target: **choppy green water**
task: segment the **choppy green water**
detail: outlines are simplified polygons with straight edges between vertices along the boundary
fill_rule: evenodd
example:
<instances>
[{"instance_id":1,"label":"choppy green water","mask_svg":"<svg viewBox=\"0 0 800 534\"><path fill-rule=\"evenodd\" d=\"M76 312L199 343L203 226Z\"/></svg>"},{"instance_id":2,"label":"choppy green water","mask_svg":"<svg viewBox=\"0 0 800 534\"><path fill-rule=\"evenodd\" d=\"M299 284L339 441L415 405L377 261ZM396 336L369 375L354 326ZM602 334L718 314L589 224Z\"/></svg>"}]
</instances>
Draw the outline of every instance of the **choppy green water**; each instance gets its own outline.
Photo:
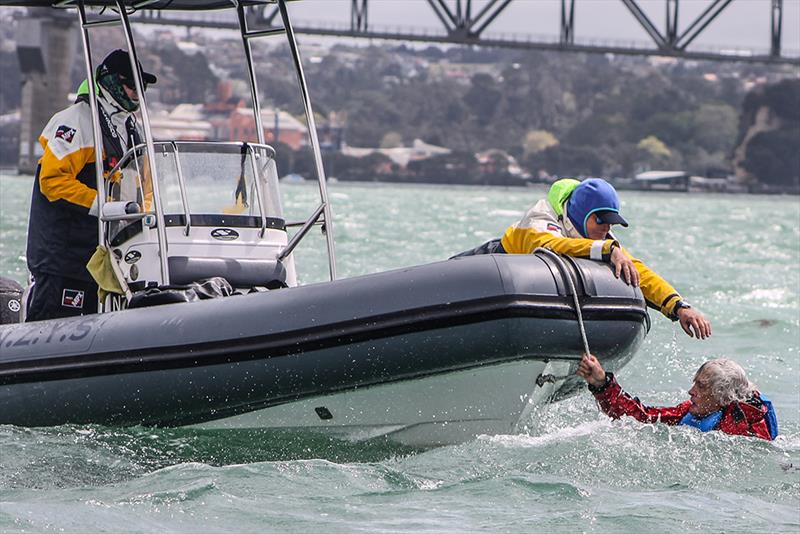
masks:
<instances>
[{"instance_id":1,"label":"choppy green water","mask_svg":"<svg viewBox=\"0 0 800 534\"><path fill-rule=\"evenodd\" d=\"M713 320L714 336L706 342L692 341L667 320L653 313L653 329L637 356L620 374L621 384L647 402L665 405L683 400L695 369L707 358L725 355L739 361L777 406L782 435L775 443L626 421L611 422L598 412L588 393L535 411L524 434L482 437L462 445L418 452L382 442L351 444L308 435L273 432L208 432L172 429L73 427L30 429L0 426L0 532L309 532L454 532L477 531L506 532L687 532L800 532L800 205L797 198L623 193L623 210L632 225L620 232L623 243L673 283ZM539 190L445 187L358 186L340 183L331 185L340 275L349 276L437 260L497 235L543 193ZM0 177L0 274L24 281L24 247L31 179L5 176ZM297 252L302 281L323 280L327 273L321 237L315 236ZM288 219L303 218L314 208L315 190L311 185L285 186Z\"/></svg>"}]
</instances>

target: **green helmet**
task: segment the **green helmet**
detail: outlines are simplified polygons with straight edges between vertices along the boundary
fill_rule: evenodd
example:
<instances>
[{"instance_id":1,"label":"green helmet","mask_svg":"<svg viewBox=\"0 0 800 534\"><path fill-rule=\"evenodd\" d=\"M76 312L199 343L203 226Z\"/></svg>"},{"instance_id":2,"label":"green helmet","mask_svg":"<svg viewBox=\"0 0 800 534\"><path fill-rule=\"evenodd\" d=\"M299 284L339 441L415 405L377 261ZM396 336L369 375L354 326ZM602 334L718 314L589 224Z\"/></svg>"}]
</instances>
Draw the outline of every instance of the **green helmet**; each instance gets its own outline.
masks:
<instances>
[{"instance_id":1,"label":"green helmet","mask_svg":"<svg viewBox=\"0 0 800 534\"><path fill-rule=\"evenodd\" d=\"M557 181L552 184L547 196L548 201L555 212L559 216L563 216L563 206L575 189L581 182L575 179L566 178Z\"/></svg>"},{"instance_id":2,"label":"green helmet","mask_svg":"<svg viewBox=\"0 0 800 534\"><path fill-rule=\"evenodd\" d=\"M88 80L83 80L79 86L76 93L77 98L83 95L89 95L89 89ZM99 88L96 84L95 93L99 95Z\"/></svg>"}]
</instances>

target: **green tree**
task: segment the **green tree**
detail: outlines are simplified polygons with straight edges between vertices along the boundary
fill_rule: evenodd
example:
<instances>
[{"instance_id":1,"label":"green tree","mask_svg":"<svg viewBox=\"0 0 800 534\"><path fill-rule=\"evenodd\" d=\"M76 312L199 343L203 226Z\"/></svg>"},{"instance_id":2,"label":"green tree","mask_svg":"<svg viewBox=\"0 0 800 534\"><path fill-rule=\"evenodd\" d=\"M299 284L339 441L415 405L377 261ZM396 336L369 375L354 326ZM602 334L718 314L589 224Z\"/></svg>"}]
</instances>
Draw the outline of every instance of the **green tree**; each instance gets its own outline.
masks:
<instances>
[{"instance_id":1,"label":"green tree","mask_svg":"<svg viewBox=\"0 0 800 534\"><path fill-rule=\"evenodd\" d=\"M394 131L390 131L385 134L382 138L380 145L381 148L397 148L403 146L403 138L401 134Z\"/></svg>"},{"instance_id":2,"label":"green tree","mask_svg":"<svg viewBox=\"0 0 800 534\"><path fill-rule=\"evenodd\" d=\"M765 108L769 109L770 123L775 129L761 132L750 138L745 147L745 157L740 165L764 184L800 187L800 154L797 149L800 145L800 80L792 79L782 81L773 85L760 87L748 93L743 102L739 134L739 143L744 142L752 128L756 123L759 112Z\"/></svg>"},{"instance_id":3,"label":"green tree","mask_svg":"<svg viewBox=\"0 0 800 534\"><path fill-rule=\"evenodd\" d=\"M436 183L459 183L476 184L481 182L478 173L478 164L473 154L464 152L452 152L454 153L440 155L425 159L409 162L407 168L414 181Z\"/></svg>"},{"instance_id":4,"label":"green tree","mask_svg":"<svg viewBox=\"0 0 800 534\"><path fill-rule=\"evenodd\" d=\"M660 140L655 136L651 135L639 141L637 148L645 151L655 158L669 158L672 154L669 148Z\"/></svg>"},{"instance_id":5,"label":"green tree","mask_svg":"<svg viewBox=\"0 0 800 534\"><path fill-rule=\"evenodd\" d=\"M786 120L800 122L800 80L796 79L788 79L765 88L764 95L766 101L774 113Z\"/></svg>"},{"instance_id":6,"label":"green tree","mask_svg":"<svg viewBox=\"0 0 800 534\"><path fill-rule=\"evenodd\" d=\"M694 115L694 138L697 143L708 152L729 151L735 142L738 129L738 113L733 107L726 104L702 104Z\"/></svg>"},{"instance_id":7,"label":"green tree","mask_svg":"<svg viewBox=\"0 0 800 534\"><path fill-rule=\"evenodd\" d=\"M747 147L745 160L743 166L756 177L760 182L768 184L800 187L800 154L797 149L800 145L800 128L786 128L760 133L753 137Z\"/></svg>"},{"instance_id":8,"label":"green tree","mask_svg":"<svg viewBox=\"0 0 800 534\"><path fill-rule=\"evenodd\" d=\"M693 115L688 109L680 112L674 113L660 112L653 115L647 120L642 123L632 123L641 125L637 128L633 128L639 138L649 135L654 135L668 145L674 147L679 145L692 139L694 134L693 130L694 120Z\"/></svg>"},{"instance_id":9,"label":"green tree","mask_svg":"<svg viewBox=\"0 0 800 534\"><path fill-rule=\"evenodd\" d=\"M502 93L498 90L497 85L493 77L487 74L480 73L472 76L471 87L464 96L464 102L471 108L478 119L484 123L489 122L492 118L502 98Z\"/></svg>"},{"instance_id":10,"label":"green tree","mask_svg":"<svg viewBox=\"0 0 800 534\"><path fill-rule=\"evenodd\" d=\"M335 176L341 179L355 181L377 181L382 170L392 165L391 160L385 155L378 153L372 153L363 157L356 157L346 156L340 153L326 153L324 156L326 170L329 176Z\"/></svg>"},{"instance_id":11,"label":"green tree","mask_svg":"<svg viewBox=\"0 0 800 534\"><path fill-rule=\"evenodd\" d=\"M170 84L174 89L170 103L204 103L208 101L210 96L216 92L219 80L215 74L211 71L207 57L201 52L187 54L173 44L158 50L164 72L159 72L159 86ZM162 94L170 94L170 91L163 91Z\"/></svg>"},{"instance_id":12,"label":"green tree","mask_svg":"<svg viewBox=\"0 0 800 534\"><path fill-rule=\"evenodd\" d=\"M589 146L596 146L601 144L610 145L615 145L625 140L628 134L627 119L621 114L615 114L593 113L583 120L574 125L570 130L566 137L565 141L570 144Z\"/></svg>"},{"instance_id":13,"label":"green tree","mask_svg":"<svg viewBox=\"0 0 800 534\"><path fill-rule=\"evenodd\" d=\"M559 143L558 139L551 133L545 130L532 130L527 133L523 142L524 156L535 154Z\"/></svg>"},{"instance_id":14,"label":"green tree","mask_svg":"<svg viewBox=\"0 0 800 534\"><path fill-rule=\"evenodd\" d=\"M603 158L596 149L588 147L580 147L560 144L548 148L528 160L528 167L535 170L544 170L550 174L562 176L576 176L583 175L598 176L603 173L605 163Z\"/></svg>"}]
</instances>

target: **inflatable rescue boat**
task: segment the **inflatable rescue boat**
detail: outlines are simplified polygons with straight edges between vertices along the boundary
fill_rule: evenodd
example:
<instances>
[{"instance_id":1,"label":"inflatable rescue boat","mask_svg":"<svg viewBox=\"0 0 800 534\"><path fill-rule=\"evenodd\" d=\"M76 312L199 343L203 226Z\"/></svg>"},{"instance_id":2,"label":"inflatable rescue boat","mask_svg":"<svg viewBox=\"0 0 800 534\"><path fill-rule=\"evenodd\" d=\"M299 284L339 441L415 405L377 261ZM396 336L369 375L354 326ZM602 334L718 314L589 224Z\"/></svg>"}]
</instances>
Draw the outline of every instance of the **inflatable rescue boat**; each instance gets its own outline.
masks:
<instances>
[{"instance_id":1,"label":"inflatable rescue boat","mask_svg":"<svg viewBox=\"0 0 800 534\"><path fill-rule=\"evenodd\" d=\"M46 6L76 12L83 38L88 86L96 85L88 36L97 27L119 26L126 40L132 66L139 64L130 27L140 7L150 10L227 8L236 11L244 48L258 142L203 142L153 139L141 71L135 72L144 142L131 147L107 175L97 166L101 288L105 291L96 313L64 319L14 323L19 312L24 316L26 298L6 292L2 302L10 308L0 329L0 424L35 426L73 424L187 426L207 428L307 429L357 440L384 437L417 447L453 443L478 435L514 432L529 419L532 407L573 394L583 383L573 374L587 341L609 370L620 369L634 354L650 327L642 293L615 278L608 265L547 254L473 256L348 279L337 279L332 218L313 114L298 49L285 1L158 0L152 3L128 0L2 1L2 5ZM298 77L317 174L320 202L304 221L285 220L273 148L266 144L250 47L254 39L285 35ZM321 228L326 240L330 282L298 286L293 251L314 228ZM250 11L272 3L281 17L276 27L250 28ZM96 95L90 91L97 154L102 151Z\"/></svg>"}]
</instances>

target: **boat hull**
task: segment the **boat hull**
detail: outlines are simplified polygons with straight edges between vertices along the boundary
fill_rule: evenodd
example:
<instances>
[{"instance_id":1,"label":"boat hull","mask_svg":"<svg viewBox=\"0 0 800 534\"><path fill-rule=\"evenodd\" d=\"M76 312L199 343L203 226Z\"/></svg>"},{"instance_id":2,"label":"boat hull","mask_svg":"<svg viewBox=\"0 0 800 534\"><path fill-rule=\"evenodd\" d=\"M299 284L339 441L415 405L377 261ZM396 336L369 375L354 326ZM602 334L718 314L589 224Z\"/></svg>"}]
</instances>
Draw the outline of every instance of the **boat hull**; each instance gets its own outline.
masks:
<instances>
[{"instance_id":1,"label":"boat hull","mask_svg":"<svg viewBox=\"0 0 800 534\"><path fill-rule=\"evenodd\" d=\"M529 407L574 389L575 381L562 376L573 373L583 346L565 283L544 257L484 256L417 267L329 283L201 302L171 305L0 328L0 423L30 426L89 423L115 425L201 426L207 428L308 428L350 437L384 435L413 446L456 442L478 434L513 431ZM640 293L614 279L605 266L579 261L576 266L586 330L593 351L613 370L630 360L647 332L649 322ZM552 379L537 386L537 377L551 375Z\"/></svg>"},{"instance_id":2,"label":"boat hull","mask_svg":"<svg viewBox=\"0 0 800 534\"><path fill-rule=\"evenodd\" d=\"M403 445L425 447L461 442L482 434L509 434L517 431L528 408L545 403L553 394L558 385L546 382L542 387L536 386L536 378L545 373L565 374L570 368L569 362L549 362L527 359L494 365L483 365L471 369L361 388L290 402L244 414L193 425L205 429L239 429L270 428L286 430L310 430L353 441L387 437Z\"/></svg>"}]
</instances>

